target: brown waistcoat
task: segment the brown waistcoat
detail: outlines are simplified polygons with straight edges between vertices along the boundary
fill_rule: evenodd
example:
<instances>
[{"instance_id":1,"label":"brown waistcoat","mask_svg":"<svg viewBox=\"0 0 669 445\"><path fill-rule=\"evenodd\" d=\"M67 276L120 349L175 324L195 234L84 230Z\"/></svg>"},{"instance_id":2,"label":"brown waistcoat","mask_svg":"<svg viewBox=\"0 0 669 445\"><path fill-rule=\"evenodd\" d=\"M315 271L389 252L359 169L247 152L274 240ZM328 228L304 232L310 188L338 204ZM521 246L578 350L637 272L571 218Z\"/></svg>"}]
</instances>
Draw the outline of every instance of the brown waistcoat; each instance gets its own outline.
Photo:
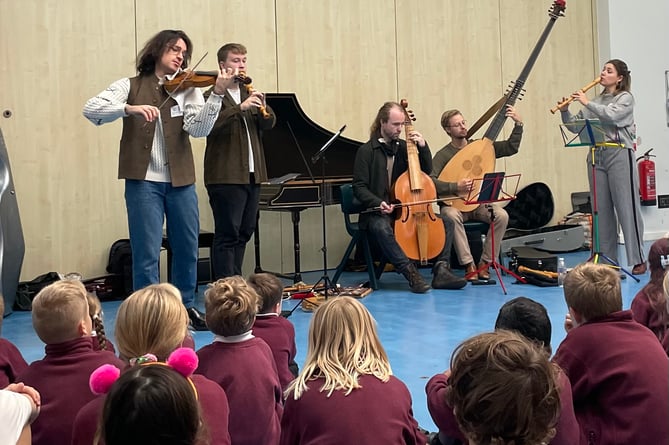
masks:
<instances>
[{"instance_id":1,"label":"brown waistcoat","mask_svg":"<svg viewBox=\"0 0 669 445\"><path fill-rule=\"evenodd\" d=\"M147 123L143 120L131 115L123 118L123 129L120 143L118 179L145 179L150 160L156 122ZM195 183L195 171L192 151L188 133L183 130L183 116L171 117L171 108L178 103L170 97L160 109L165 141L166 154L173 187L189 185ZM127 104L132 105L149 105L160 106L168 96L163 87L159 84L158 79L154 74L134 77L130 79L130 89Z\"/></svg>"}]
</instances>

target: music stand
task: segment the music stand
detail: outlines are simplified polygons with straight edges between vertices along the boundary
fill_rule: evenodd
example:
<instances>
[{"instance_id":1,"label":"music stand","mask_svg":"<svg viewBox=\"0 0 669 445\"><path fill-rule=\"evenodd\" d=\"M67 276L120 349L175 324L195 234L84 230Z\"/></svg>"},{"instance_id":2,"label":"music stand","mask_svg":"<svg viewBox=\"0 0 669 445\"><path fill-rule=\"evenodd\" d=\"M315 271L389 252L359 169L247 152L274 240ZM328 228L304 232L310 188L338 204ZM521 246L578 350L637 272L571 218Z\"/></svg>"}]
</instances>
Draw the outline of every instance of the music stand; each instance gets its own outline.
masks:
<instances>
[{"instance_id":1,"label":"music stand","mask_svg":"<svg viewBox=\"0 0 669 445\"><path fill-rule=\"evenodd\" d=\"M623 148L622 144L607 142L605 137L605 133L598 119L582 119L566 124L561 124L560 128L565 147L572 147L589 146L591 151L592 202L593 227L592 228L592 248L590 257L586 262L600 263L600 258L608 262L610 266L618 269L633 278L637 283L641 280L624 268L617 262L608 257L600 251L599 230L599 223L597 191L595 152L597 147ZM567 135L565 129L570 132L575 133L575 136Z\"/></svg>"},{"instance_id":2,"label":"music stand","mask_svg":"<svg viewBox=\"0 0 669 445\"><path fill-rule=\"evenodd\" d=\"M465 278L471 277L480 272L485 268L493 267L505 295L507 294L506 288L501 277L500 269L512 276L518 281L526 284L526 280L507 268L497 261L497 256L494 251L495 241L495 232L494 225L495 217L493 203L508 201L515 199L515 190L517 190L520 174L505 176L505 172L495 172L485 174L483 178L473 179L473 182L481 181L481 186L478 193L472 191L477 189L473 183L470 192L465 202L468 205L472 204L485 205L490 214L491 251L491 263L484 264L475 271L467 274ZM515 186L513 195L506 192L503 187L505 180L509 180L515 177ZM487 284L495 284L493 280L487 280Z\"/></svg>"}]
</instances>

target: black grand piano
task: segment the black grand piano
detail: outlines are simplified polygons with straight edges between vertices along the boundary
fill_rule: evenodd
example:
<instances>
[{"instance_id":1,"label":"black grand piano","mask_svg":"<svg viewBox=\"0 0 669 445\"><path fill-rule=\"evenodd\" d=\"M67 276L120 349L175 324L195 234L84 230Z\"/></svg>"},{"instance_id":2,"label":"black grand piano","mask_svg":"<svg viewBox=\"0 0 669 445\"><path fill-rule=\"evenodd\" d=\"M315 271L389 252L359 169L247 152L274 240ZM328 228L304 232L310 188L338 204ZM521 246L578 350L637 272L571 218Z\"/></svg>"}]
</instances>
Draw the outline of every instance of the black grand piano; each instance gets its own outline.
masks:
<instances>
[{"instance_id":1,"label":"black grand piano","mask_svg":"<svg viewBox=\"0 0 669 445\"><path fill-rule=\"evenodd\" d=\"M294 272L290 274L275 274L291 279L295 282L301 281L299 232L300 212L308 208L340 203L340 185L352 182L353 165L356 152L362 142L339 136L325 152L325 165L322 159L314 164L310 160L335 133L327 130L312 121L301 108L294 93L266 93L266 102L274 111L277 117L275 128L264 133L263 142L269 182L261 185L260 196L260 211L286 211L291 213L294 242ZM255 234L255 272L262 272L260 254L260 236L258 223Z\"/></svg>"}]
</instances>

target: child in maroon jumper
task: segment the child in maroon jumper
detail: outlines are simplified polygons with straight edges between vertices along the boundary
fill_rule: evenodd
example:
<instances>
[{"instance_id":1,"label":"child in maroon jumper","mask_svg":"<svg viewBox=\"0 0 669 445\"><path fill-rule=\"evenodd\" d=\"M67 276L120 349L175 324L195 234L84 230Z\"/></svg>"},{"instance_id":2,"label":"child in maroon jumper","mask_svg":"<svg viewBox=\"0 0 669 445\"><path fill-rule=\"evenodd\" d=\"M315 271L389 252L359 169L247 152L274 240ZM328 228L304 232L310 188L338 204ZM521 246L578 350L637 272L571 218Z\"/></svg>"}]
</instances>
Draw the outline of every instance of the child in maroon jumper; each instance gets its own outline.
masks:
<instances>
[{"instance_id":1,"label":"child in maroon jumper","mask_svg":"<svg viewBox=\"0 0 669 445\"><path fill-rule=\"evenodd\" d=\"M211 284L205 293L206 322L209 329L215 334L213 343L202 348L197 353L199 360L198 372L220 384L226 392L230 407L230 417L229 428L232 444L239 445L277 444L279 440L282 409L282 398L281 387L274 359L270 348L265 341L253 335L251 331L259 304L259 298L255 291L240 276L232 276L217 281Z\"/></svg>"},{"instance_id":2,"label":"child in maroon jumper","mask_svg":"<svg viewBox=\"0 0 669 445\"><path fill-rule=\"evenodd\" d=\"M622 299L619 273L604 265L586 263L578 266L566 275L564 286L564 292L569 311L565 324L567 335L558 348L553 360L565 371L571 382L575 413L581 429L580 444L666 444L669 436L669 359L652 331L634 321L631 310L622 310Z\"/></svg>"},{"instance_id":3,"label":"child in maroon jumper","mask_svg":"<svg viewBox=\"0 0 669 445\"><path fill-rule=\"evenodd\" d=\"M94 346L95 350L106 350L115 353L115 349L113 343L107 338L104 326L101 303L96 294L89 292L88 291L87 296L89 308L89 314L91 318L93 327L92 334Z\"/></svg>"},{"instance_id":4,"label":"child in maroon jumper","mask_svg":"<svg viewBox=\"0 0 669 445\"><path fill-rule=\"evenodd\" d=\"M29 366L18 349L15 345L6 339L0 338L0 388L5 388L11 383L16 383L16 376ZM0 334L2 330L2 314L4 314L4 299L0 294Z\"/></svg>"},{"instance_id":5,"label":"child in maroon jumper","mask_svg":"<svg viewBox=\"0 0 669 445\"><path fill-rule=\"evenodd\" d=\"M551 340L552 326L546 308L538 302L525 297L517 297L507 302L501 307L495 323L495 330L508 330L517 332L543 348L548 358L551 353ZM461 445L468 441L457 423L452 407L446 403L446 397L450 389L448 378L450 371L432 376L426 386L428 409L433 420L439 428L439 440L433 440L432 445L444 444ZM555 366L556 378L560 395L560 415L555 426L555 435L551 440L551 445L571 445L578 443L579 427L575 417L571 392L571 386L569 380L559 367Z\"/></svg>"},{"instance_id":6,"label":"child in maroon jumper","mask_svg":"<svg viewBox=\"0 0 669 445\"><path fill-rule=\"evenodd\" d=\"M160 361L165 361L172 352L192 340L187 333L189 318L178 289L169 283L151 285L135 292L120 305L117 315L115 336L120 356L131 365L124 364L121 369L127 370L143 356L150 353ZM193 374L191 379L197 390L208 445L230 445L228 426L229 407L225 393L219 385L201 375ZM96 436L97 425L104 402L104 397L98 397L80 410L74 422L72 445L90 445Z\"/></svg>"},{"instance_id":7,"label":"child in maroon jumper","mask_svg":"<svg viewBox=\"0 0 669 445\"><path fill-rule=\"evenodd\" d=\"M450 388L446 401L453 409L459 425L471 445L496 444L500 445L515 444L537 445L551 443L560 410L560 398L554 365L550 363L545 350L518 333L511 331L500 330L495 332L480 334L464 341L454 352L451 361Z\"/></svg>"},{"instance_id":8,"label":"child in maroon jumper","mask_svg":"<svg viewBox=\"0 0 669 445\"><path fill-rule=\"evenodd\" d=\"M411 396L405 384L393 375L387 356L378 336L374 319L360 302L350 297L336 297L328 300L315 311L310 325L307 357L302 371L287 389L285 407L281 423L281 445L349 444L387 444L424 445L428 442L413 416Z\"/></svg>"},{"instance_id":9,"label":"child in maroon jumper","mask_svg":"<svg viewBox=\"0 0 669 445\"><path fill-rule=\"evenodd\" d=\"M18 375L17 379L39 391L42 403L40 415L32 425L32 445L70 445L72 438L72 424L79 409L95 397L88 388L88 380L92 371L103 364L110 363L121 367L122 362L110 352L94 350L91 336L92 324L88 309L87 292L83 284L77 280L62 280L47 286L38 293L32 304L32 319L35 332L46 345L44 358L34 362L23 372Z\"/></svg>"},{"instance_id":10,"label":"child in maroon jumper","mask_svg":"<svg viewBox=\"0 0 669 445\"><path fill-rule=\"evenodd\" d=\"M669 266L669 239L665 237L659 239L652 244L648 256L648 263L650 271L650 280L636 295L631 304L634 319L651 330L662 344L665 350L669 355L669 331L667 327L669 317L667 305L668 301L663 285Z\"/></svg>"},{"instance_id":11,"label":"child in maroon jumper","mask_svg":"<svg viewBox=\"0 0 669 445\"><path fill-rule=\"evenodd\" d=\"M261 299L261 307L257 315L252 330L254 336L262 338L270 347L274 357L281 384L283 389L287 388L288 384L297 376L298 366L294 359L296 355L295 332L293 324L285 318L280 316L283 293L283 285L280 279L269 273L260 273L251 275L248 279L248 284L254 289Z\"/></svg>"}]
</instances>

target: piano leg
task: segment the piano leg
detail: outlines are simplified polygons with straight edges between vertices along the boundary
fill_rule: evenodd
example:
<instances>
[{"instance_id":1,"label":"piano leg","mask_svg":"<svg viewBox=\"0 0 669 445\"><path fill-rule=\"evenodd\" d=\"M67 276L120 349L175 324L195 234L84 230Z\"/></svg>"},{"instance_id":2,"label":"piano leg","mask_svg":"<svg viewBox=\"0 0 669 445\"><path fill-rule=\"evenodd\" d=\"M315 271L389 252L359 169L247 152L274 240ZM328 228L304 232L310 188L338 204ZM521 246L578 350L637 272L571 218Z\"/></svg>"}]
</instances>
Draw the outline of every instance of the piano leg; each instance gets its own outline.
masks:
<instances>
[{"instance_id":1,"label":"piano leg","mask_svg":"<svg viewBox=\"0 0 669 445\"><path fill-rule=\"evenodd\" d=\"M293 280L295 284L302 281L300 269L300 235L299 231L300 215L300 210L293 209L291 210L293 227L294 249L294 271L295 269Z\"/></svg>"},{"instance_id":2,"label":"piano leg","mask_svg":"<svg viewBox=\"0 0 669 445\"><path fill-rule=\"evenodd\" d=\"M295 283L301 282L302 280L300 268L300 235L299 231L300 217L300 212L305 209L301 208L297 208L295 209L290 209L293 228L294 252L294 273L290 274L285 274L277 272L266 271L262 269L261 263L260 244L260 225L259 221L260 217L260 210L258 213L256 226L254 236L254 244L255 264L254 273L260 273L265 272L270 273L282 278L291 279Z\"/></svg>"}]
</instances>

